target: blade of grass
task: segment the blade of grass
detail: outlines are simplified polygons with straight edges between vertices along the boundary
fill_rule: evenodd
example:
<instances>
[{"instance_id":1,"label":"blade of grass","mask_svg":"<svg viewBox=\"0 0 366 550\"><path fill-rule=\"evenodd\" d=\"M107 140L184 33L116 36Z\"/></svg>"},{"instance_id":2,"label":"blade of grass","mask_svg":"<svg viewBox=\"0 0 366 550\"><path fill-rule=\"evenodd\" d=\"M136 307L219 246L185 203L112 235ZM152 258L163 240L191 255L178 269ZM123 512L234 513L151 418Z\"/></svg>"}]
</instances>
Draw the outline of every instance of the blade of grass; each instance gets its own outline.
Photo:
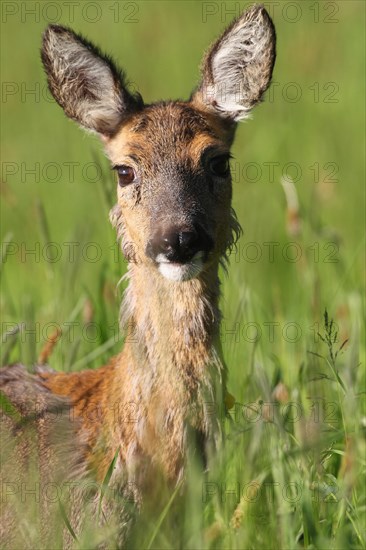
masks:
<instances>
[{"instance_id":1,"label":"blade of grass","mask_svg":"<svg viewBox=\"0 0 366 550\"><path fill-rule=\"evenodd\" d=\"M62 503L60 499L58 502L59 503L59 507L62 518L68 530L75 541L78 541L78 539L75 533L67 516L66 512Z\"/></svg>"},{"instance_id":2,"label":"blade of grass","mask_svg":"<svg viewBox=\"0 0 366 550\"><path fill-rule=\"evenodd\" d=\"M98 519L100 515L102 502L110 480L114 470L115 466L119 453L120 447L118 447L104 478L102 484L101 488L101 492L98 507Z\"/></svg>"},{"instance_id":3,"label":"blade of grass","mask_svg":"<svg viewBox=\"0 0 366 550\"><path fill-rule=\"evenodd\" d=\"M153 532L148 543L143 546L147 549L145 550L150 550L158 532L174 500L182 485L182 481L177 484L177 485L171 496L160 517L157 523L156 524Z\"/></svg>"}]
</instances>

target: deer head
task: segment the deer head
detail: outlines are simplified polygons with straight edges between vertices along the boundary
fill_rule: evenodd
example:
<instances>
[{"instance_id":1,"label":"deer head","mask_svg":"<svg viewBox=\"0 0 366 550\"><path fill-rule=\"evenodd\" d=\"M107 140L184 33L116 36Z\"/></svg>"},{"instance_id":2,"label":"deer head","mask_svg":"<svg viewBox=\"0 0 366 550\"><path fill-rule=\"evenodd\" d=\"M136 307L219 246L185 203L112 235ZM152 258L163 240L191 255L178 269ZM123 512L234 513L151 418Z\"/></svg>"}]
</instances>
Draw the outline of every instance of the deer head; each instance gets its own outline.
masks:
<instances>
[{"instance_id":1,"label":"deer head","mask_svg":"<svg viewBox=\"0 0 366 550\"><path fill-rule=\"evenodd\" d=\"M111 217L122 239L122 248L127 259L131 262L141 263L159 271L162 276L174 282L182 282L200 276L224 258L238 235L239 228L231 207L232 192L229 159L237 121L245 118L251 110L261 99L270 82L275 58L275 32L271 19L263 7L255 5L234 21L211 47L202 64L202 80L188 101L169 101L145 105L140 95L129 91L123 74L112 61L89 42L69 29L55 25L49 26L43 36L42 58L51 92L66 114L86 129L99 134L118 177L118 204L112 211Z\"/></svg>"}]
</instances>

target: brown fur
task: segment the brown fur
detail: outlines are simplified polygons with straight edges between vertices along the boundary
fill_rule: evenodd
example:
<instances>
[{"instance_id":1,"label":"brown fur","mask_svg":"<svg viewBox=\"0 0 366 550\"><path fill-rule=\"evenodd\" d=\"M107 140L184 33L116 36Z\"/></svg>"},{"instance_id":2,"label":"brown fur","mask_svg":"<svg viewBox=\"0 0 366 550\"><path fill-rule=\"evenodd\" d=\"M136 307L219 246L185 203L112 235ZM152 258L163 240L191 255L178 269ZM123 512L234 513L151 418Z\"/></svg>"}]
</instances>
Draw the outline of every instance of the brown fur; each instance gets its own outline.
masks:
<instances>
[{"instance_id":1,"label":"brown fur","mask_svg":"<svg viewBox=\"0 0 366 550\"><path fill-rule=\"evenodd\" d=\"M42 55L51 91L68 116L76 120L83 126L100 134L112 165L132 167L136 177L134 183L118 186L118 203L110 213L128 264L129 285L121 308L122 326L128 326L124 350L107 365L98 369L69 374L39 368L32 376L19 366L2 368L3 391L23 418L29 418L29 390L35 402L43 401L42 416L48 431L52 432L52 421L47 415L54 399L68 410L66 425L74 433L69 476L78 476L75 464L82 464L83 475L92 475L98 482L102 482L114 457L118 456L113 479L121 489L128 483L133 484L134 499L139 503L156 478L160 476L173 486L183 478L187 451L191 440L205 442L199 452L208 455L220 442L220 425L217 411L222 410L225 398L226 372L219 344L219 288L218 269L235 242L240 230L231 206L232 191L230 174L214 172L214 160L228 157L235 131L235 120L242 115L230 97L224 100L225 110L218 105L221 100L207 102L203 91L208 82L225 79L225 74L212 67L221 53L244 82L245 96L237 98L245 110L258 101L269 83L274 61L274 32L272 23L262 7L254 7L236 21L210 50L203 67L202 84L188 101L165 102L144 106L141 98L132 96L126 89L122 75L108 57L69 30L52 26L45 32ZM171 280L162 274L159 256L151 253L152 241L173 230L189 236L196 228L205 252L199 272L187 280ZM256 36L262 48L246 69L243 63L239 72L234 65L242 63L235 55L240 31L255 49ZM13 416L9 423L15 430L20 420ZM75 523L80 524L80 510L76 514ZM234 56L229 48L234 41ZM228 105L233 105L233 111L227 112ZM46 445L39 452L47 453Z\"/></svg>"}]
</instances>

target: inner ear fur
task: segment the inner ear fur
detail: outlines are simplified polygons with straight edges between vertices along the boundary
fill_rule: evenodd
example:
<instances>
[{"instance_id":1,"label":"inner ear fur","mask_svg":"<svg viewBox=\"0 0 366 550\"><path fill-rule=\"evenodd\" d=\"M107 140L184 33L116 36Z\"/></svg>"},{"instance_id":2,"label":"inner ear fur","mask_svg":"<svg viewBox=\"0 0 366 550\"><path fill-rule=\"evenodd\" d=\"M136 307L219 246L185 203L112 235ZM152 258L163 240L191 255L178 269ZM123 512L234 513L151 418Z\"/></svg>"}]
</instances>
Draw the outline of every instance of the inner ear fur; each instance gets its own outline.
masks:
<instances>
[{"instance_id":1,"label":"inner ear fur","mask_svg":"<svg viewBox=\"0 0 366 550\"><path fill-rule=\"evenodd\" d=\"M143 102L140 94L132 94L127 87L124 73L117 67L110 57L102 53L97 47L80 35L76 34L69 28L57 25L50 25L44 33L41 54L42 61L47 77L49 88L54 98L63 109L66 115L77 122L86 129L97 132L108 137L114 135L123 120L129 113L134 112L142 108Z\"/></svg>"},{"instance_id":2,"label":"inner ear fur","mask_svg":"<svg viewBox=\"0 0 366 550\"><path fill-rule=\"evenodd\" d=\"M269 15L263 6L255 5L232 22L222 35L211 47L205 57L201 66L202 80L196 91L192 94L191 101L212 112L216 112L220 117L233 121L237 121L247 117L250 111L262 98L270 83L276 55L276 38L274 25Z\"/></svg>"}]
</instances>

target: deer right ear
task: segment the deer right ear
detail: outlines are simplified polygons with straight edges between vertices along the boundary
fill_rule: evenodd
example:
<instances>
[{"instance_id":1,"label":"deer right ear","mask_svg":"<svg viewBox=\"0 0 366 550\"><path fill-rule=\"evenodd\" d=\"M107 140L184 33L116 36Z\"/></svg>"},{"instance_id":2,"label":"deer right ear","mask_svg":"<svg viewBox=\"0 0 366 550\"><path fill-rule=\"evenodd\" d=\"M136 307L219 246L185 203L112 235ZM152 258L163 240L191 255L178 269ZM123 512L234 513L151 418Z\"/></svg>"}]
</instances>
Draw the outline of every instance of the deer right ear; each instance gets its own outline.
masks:
<instances>
[{"instance_id":1,"label":"deer right ear","mask_svg":"<svg viewBox=\"0 0 366 550\"><path fill-rule=\"evenodd\" d=\"M198 88L193 94L191 100L200 107L210 111L229 121L237 121L247 117L250 110L259 102L270 83L275 59L275 49L276 39L274 26L266 10L260 5L255 5L235 20L212 46L205 57L202 67L202 82Z\"/></svg>"},{"instance_id":2,"label":"deer right ear","mask_svg":"<svg viewBox=\"0 0 366 550\"><path fill-rule=\"evenodd\" d=\"M49 88L54 98L63 109L66 115L76 121L86 129L97 132L103 136L110 137L117 131L121 123L128 113L138 110L143 106L142 97L138 94L134 95L127 90L122 72L118 70L109 57L105 56L92 44L69 29L58 25L50 25L44 33L41 54L42 60L47 76Z\"/></svg>"}]
</instances>

